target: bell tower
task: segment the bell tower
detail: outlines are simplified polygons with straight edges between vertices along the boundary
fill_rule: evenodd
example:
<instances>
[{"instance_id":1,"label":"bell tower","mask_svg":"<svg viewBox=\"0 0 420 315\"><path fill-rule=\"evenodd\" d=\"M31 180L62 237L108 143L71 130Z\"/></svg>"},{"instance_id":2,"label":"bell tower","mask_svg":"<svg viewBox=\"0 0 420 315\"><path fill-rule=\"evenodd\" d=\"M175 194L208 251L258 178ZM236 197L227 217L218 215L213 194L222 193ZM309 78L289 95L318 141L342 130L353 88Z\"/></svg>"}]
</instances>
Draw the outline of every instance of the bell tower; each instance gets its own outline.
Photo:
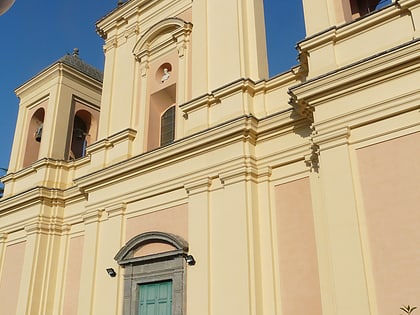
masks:
<instances>
[{"instance_id":1,"label":"bell tower","mask_svg":"<svg viewBox=\"0 0 420 315\"><path fill-rule=\"evenodd\" d=\"M88 145L96 140L99 113L102 73L81 60L76 48L73 53L66 55L15 90L20 101L17 124L9 168L9 172L15 172L28 167L45 158L60 161L73 160L84 156Z\"/></svg>"}]
</instances>

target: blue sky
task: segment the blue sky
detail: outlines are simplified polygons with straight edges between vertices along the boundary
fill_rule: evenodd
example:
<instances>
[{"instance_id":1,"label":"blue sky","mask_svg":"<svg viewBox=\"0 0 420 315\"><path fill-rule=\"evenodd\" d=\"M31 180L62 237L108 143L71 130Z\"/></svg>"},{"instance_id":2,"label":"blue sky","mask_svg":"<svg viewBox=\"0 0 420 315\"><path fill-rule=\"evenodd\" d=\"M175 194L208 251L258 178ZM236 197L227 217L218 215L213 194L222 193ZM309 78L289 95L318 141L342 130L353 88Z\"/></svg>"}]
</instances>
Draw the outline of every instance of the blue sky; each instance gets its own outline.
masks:
<instances>
[{"instance_id":1,"label":"blue sky","mask_svg":"<svg viewBox=\"0 0 420 315\"><path fill-rule=\"evenodd\" d=\"M41 1L27 0L17 0L12 8L0 17L1 40L0 59L0 124L2 128L2 133L0 139L0 167L8 167L10 154L16 121L19 101L15 95L14 90L32 77L67 53L71 53L74 47L79 48L81 58L86 62L102 70L104 59L102 49L103 41L95 32L95 22L112 10L116 7L117 0L45 0ZM295 44L304 38L303 14L301 0L286 1L282 0L264 0L270 76L280 73L297 64Z\"/></svg>"}]
</instances>

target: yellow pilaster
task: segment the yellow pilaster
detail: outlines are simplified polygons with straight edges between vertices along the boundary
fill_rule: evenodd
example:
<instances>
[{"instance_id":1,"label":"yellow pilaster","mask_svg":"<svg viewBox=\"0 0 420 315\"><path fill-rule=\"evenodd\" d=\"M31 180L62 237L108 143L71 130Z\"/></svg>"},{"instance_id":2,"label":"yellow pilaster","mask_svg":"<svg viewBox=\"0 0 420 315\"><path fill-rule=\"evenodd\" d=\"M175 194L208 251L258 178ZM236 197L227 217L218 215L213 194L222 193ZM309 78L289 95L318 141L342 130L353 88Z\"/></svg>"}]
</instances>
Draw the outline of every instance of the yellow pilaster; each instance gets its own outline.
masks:
<instances>
[{"instance_id":1,"label":"yellow pilaster","mask_svg":"<svg viewBox=\"0 0 420 315\"><path fill-rule=\"evenodd\" d=\"M196 260L196 265L187 267L187 314L198 314L207 315L211 314L210 275L210 233L210 225L209 218L210 204L209 191L212 181L209 177L184 185L188 195L188 225L189 253L193 255Z\"/></svg>"},{"instance_id":2,"label":"yellow pilaster","mask_svg":"<svg viewBox=\"0 0 420 315\"><path fill-rule=\"evenodd\" d=\"M359 222L357 212L349 151L347 140L350 132L346 127L328 134L316 136L314 140L320 148L320 182L322 189L322 204L326 231L327 253L330 262L331 285L325 285L325 281L328 281L329 275L324 272L320 272L321 281L326 289L334 289L330 292L322 290L322 297L334 305L326 305L325 315L331 315L338 314L342 315L365 314L370 314L369 302L366 281L366 275L361 244ZM319 217L316 223L320 224ZM321 271L326 270L321 267Z\"/></svg>"}]
</instances>

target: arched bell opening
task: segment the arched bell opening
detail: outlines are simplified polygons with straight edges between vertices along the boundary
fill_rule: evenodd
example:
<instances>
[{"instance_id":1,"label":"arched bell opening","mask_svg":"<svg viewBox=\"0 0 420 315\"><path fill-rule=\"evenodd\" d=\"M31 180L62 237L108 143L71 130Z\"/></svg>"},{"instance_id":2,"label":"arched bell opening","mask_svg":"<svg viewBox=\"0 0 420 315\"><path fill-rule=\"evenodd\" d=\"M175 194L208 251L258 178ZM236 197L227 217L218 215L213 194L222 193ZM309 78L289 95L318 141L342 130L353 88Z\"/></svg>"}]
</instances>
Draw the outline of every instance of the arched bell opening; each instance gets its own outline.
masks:
<instances>
[{"instance_id":1,"label":"arched bell opening","mask_svg":"<svg viewBox=\"0 0 420 315\"><path fill-rule=\"evenodd\" d=\"M72 133L71 138L71 144L70 148L69 159L77 159L82 157L86 155L86 149L88 144L89 132L91 124L92 117L90 113L84 110L79 110L74 116Z\"/></svg>"},{"instance_id":2,"label":"arched bell opening","mask_svg":"<svg viewBox=\"0 0 420 315\"><path fill-rule=\"evenodd\" d=\"M26 143L25 153L23 163L23 167L28 166L37 160L38 160L41 142L43 138L43 130L45 113L45 109L41 107L35 111L31 118L29 125Z\"/></svg>"},{"instance_id":3,"label":"arched bell opening","mask_svg":"<svg viewBox=\"0 0 420 315\"><path fill-rule=\"evenodd\" d=\"M391 0L350 0L350 5L353 18L361 17L374 11L381 7L382 7L386 5L391 4Z\"/></svg>"}]
</instances>

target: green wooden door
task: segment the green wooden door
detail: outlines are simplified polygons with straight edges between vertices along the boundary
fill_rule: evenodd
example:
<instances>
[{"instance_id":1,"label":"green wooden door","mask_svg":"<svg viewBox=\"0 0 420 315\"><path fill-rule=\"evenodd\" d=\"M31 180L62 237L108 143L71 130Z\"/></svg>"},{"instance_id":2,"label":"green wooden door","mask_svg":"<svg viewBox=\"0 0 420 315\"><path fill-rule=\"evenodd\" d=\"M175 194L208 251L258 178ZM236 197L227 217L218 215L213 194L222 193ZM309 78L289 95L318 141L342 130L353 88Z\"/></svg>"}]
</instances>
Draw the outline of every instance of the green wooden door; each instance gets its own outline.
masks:
<instances>
[{"instance_id":1,"label":"green wooden door","mask_svg":"<svg viewBox=\"0 0 420 315\"><path fill-rule=\"evenodd\" d=\"M139 315L172 315L172 281L168 280L170 281L165 281L147 284L143 284L139 285Z\"/></svg>"}]
</instances>

